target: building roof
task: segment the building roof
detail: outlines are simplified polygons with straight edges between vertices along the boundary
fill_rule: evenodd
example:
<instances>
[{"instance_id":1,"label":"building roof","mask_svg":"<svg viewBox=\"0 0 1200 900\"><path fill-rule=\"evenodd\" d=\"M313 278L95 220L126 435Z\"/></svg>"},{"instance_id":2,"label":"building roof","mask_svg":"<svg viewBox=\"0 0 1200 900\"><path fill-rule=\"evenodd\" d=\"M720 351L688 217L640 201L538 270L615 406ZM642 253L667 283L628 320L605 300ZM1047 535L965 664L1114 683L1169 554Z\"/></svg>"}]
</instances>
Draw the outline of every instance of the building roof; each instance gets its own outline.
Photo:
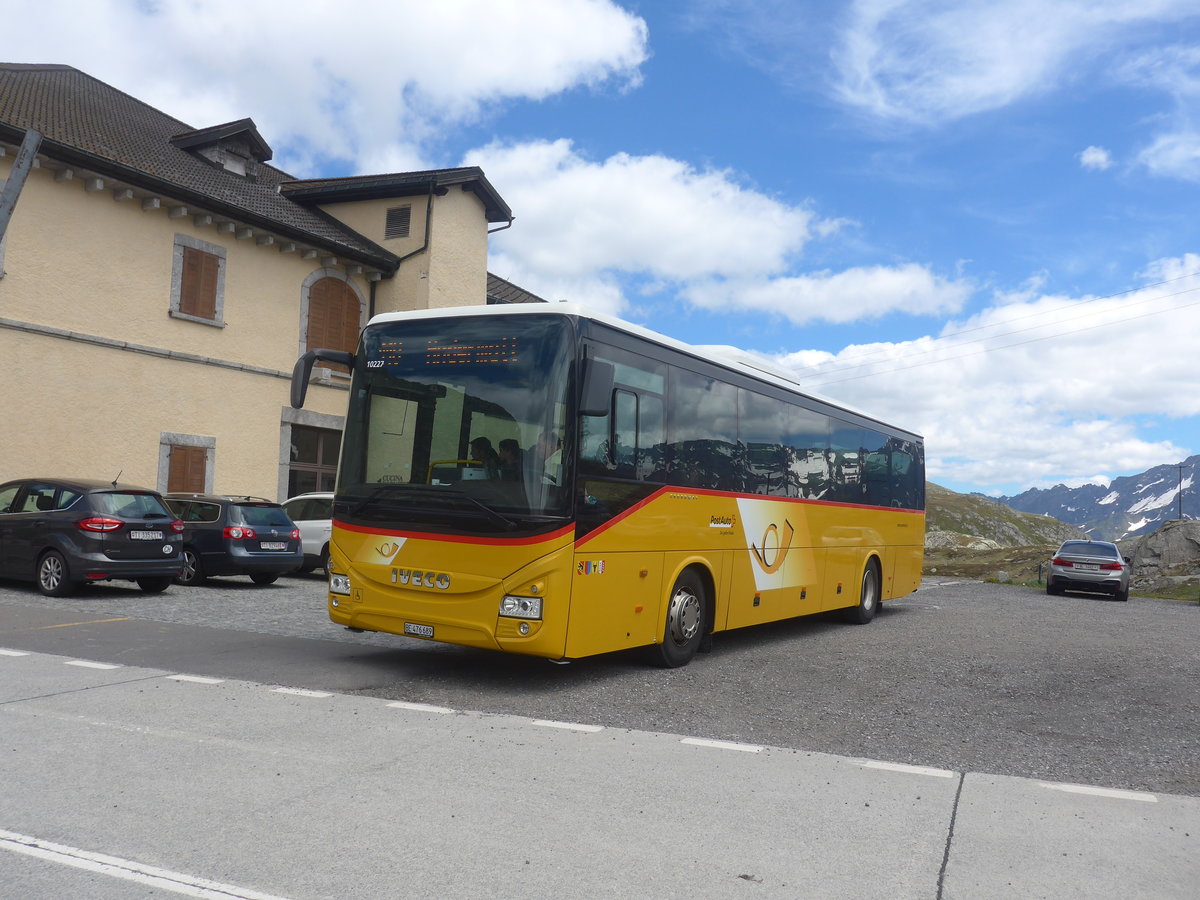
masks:
<instances>
[{"instance_id":1,"label":"building roof","mask_svg":"<svg viewBox=\"0 0 1200 900\"><path fill-rule=\"evenodd\" d=\"M477 167L430 172L301 181L266 163L272 152L249 118L198 130L68 65L0 64L0 140L20 144L26 130L35 128L43 137L40 152L51 159L193 205L201 209L302 242L391 274L399 263L399 257L316 207L326 202L404 195L393 191L427 192L432 182L441 190L457 184L478 194L487 211L489 221L511 221L511 212ZM196 151L230 139L240 139L257 161L246 176L230 171Z\"/></svg>"},{"instance_id":2,"label":"building roof","mask_svg":"<svg viewBox=\"0 0 1200 900\"><path fill-rule=\"evenodd\" d=\"M544 299L504 279L489 272L487 279L487 304L540 303L547 303Z\"/></svg>"}]
</instances>

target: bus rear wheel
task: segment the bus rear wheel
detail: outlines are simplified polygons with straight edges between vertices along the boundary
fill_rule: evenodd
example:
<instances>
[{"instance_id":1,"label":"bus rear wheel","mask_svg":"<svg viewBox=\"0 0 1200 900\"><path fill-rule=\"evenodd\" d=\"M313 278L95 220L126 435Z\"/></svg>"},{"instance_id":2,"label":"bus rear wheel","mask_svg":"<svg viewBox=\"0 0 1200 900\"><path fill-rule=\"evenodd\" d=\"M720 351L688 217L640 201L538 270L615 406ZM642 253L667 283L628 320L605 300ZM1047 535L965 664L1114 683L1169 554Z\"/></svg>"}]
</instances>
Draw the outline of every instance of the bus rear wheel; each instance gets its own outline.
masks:
<instances>
[{"instance_id":1,"label":"bus rear wheel","mask_svg":"<svg viewBox=\"0 0 1200 900\"><path fill-rule=\"evenodd\" d=\"M877 560L871 559L867 563L863 574L860 591L860 598L858 604L847 611L847 619L854 624L867 624L872 620L879 606L881 593L881 579Z\"/></svg>"},{"instance_id":2,"label":"bus rear wheel","mask_svg":"<svg viewBox=\"0 0 1200 900\"><path fill-rule=\"evenodd\" d=\"M668 597L664 631L661 642L656 645L655 661L664 668L672 668L684 666L690 662L698 650L704 637L708 605L707 591L699 575L693 570L688 569L679 575Z\"/></svg>"}]
</instances>

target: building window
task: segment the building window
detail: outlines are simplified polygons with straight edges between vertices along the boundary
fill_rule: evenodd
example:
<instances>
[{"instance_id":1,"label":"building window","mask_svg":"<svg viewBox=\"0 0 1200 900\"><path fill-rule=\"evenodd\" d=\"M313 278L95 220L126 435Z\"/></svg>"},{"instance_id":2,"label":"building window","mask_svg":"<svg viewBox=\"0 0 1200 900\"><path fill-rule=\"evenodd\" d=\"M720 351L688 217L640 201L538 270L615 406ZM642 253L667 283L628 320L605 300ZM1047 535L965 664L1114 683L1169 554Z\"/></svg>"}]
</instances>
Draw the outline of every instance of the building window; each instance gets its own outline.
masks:
<instances>
[{"instance_id":1,"label":"building window","mask_svg":"<svg viewBox=\"0 0 1200 900\"><path fill-rule=\"evenodd\" d=\"M290 439L290 455L287 493L289 497L312 491L333 491L341 436L339 431L296 425L292 425Z\"/></svg>"},{"instance_id":2,"label":"building window","mask_svg":"<svg viewBox=\"0 0 1200 900\"><path fill-rule=\"evenodd\" d=\"M411 204L399 207L389 208L386 212L386 217L384 239L406 238L410 235L411 217Z\"/></svg>"},{"instance_id":3,"label":"building window","mask_svg":"<svg viewBox=\"0 0 1200 900\"><path fill-rule=\"evenodd\" d=\"M176 234L174 245L170 316L223 327L224 280L226 263L225 248L181 234Z\"/></svg>"},{"instance_id":4,"label":"building window","mask_svg":"<svg viewBox=\"0 0 1200 900\"><path fill-rule=\"evenodd\" d=\"M317 279L309 285L306 308L305 335L304 351L321 348L352 352L356 350L360 331L363 305L359 295L349 283L336 277L328 275ZM346 373L346 367L323 362L318 365Z\"/></svg>"},{"instance_id":5,"label":"building window","mask_svg":"<svg viewBox=\"0 0 1200 900\"><path fill-rule=\"evenodd\" d=\"M160 438L159 467L157 490L164 492L207 493L212 488L216 438L195 435L172 433L161 433Z\"/></svg>"}]
</instances>

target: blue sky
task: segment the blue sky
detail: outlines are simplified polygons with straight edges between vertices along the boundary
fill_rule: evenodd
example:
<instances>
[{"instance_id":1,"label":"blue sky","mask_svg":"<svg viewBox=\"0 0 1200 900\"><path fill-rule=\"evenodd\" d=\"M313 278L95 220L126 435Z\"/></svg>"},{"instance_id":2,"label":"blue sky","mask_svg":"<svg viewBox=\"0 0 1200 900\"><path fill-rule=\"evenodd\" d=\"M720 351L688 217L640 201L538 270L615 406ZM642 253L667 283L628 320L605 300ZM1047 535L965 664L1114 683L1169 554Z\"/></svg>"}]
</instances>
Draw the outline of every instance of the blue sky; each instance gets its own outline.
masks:
<instances>
[{"instance_id":1,"label":"blue sky","mask_svg":"<svg viewBox=\"0 0 1200 900\"><path fill-rule=\"evenodd\" d=\"M925 434L930 478L953 489L1012 494L1028 487L1109 479L1200 452L1200 240L1200 6L1193 1L984 0L692 0L688 3L593 0L447 0L443 2L148 2L97 0L83 18L67 0L48 0L0 39L6 61L70 63L197 127L251 116L286 170L303 177L479 164L517 215L512 228L491 238L489 269L545 297L583 302L693 344L735 346L785 368L809 388Z\"/></svg>"}]
</instances>

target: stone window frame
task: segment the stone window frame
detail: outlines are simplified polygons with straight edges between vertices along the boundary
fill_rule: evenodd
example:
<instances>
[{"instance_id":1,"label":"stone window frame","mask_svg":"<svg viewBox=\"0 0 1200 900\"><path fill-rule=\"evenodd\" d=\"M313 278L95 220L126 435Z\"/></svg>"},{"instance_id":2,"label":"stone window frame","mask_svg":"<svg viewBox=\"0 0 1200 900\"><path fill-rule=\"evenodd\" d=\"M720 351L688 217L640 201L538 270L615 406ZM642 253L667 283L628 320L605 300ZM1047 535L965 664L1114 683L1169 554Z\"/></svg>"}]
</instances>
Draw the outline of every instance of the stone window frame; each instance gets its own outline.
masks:
<instances>
[{"instance_id":1,"label":"stone window frame","mask_svg":"<svg viewBox=\"0 0 1200 900\"><path fill-rule=\"evenodd\" d=\"M328 267L323 267L315 270L306 277L301 285L299 336L297 348L297 356L303 356L307 351L309 324L310 293L313 285L325 278L334 278L348 285L359 301L359 320L358 329L360 333L366 324L367 314L367 298L352 278L340 270ZM329 373L335 377L348 378L348 373L335 371Z\"/></svg>"},{"instance_id":2,"label":"stone window frame","mask_svg":"<svg viewBox=\"0 0 1200 900\"><path fill-rule=\"evenodd\" d=\"M214 480L216 437L179 433L161 432L159 442L158 465L156 488L160 493L167 493L170 468L170 454L172 446L204 447L206 451L204 493L212 492Z\"/></svg>"},{"instance_id":3,"label":"stone window frame","mask_svg":"<svg viewBox=\"0 0 1200 900\"><path fill-rule=\"evenodd\" d=\"M177 233L174 237L169 316L223 329L227 324L224 319L225 276L227 264L227 251L225 247L207 242L187 235ZM214 315L212 320L180 311L182 289L185 247L214 255L218 260L218 266Z\"/></svg>"}]
</instances>

